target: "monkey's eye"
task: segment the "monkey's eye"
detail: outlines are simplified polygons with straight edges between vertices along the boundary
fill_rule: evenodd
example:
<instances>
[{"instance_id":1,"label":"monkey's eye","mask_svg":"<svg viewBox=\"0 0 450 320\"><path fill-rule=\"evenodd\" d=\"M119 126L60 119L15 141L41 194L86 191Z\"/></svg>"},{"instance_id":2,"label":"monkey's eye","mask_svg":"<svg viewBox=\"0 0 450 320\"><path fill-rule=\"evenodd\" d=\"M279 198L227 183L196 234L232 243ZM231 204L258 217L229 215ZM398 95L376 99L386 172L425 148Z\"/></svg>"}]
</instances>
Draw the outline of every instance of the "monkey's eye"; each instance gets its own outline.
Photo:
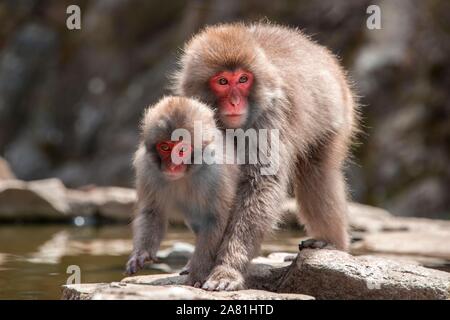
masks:
<instances>
[{"instance_id":1,"label":"monkey's eye","mask_svg":"<svg viewBox=\"0 0 450 320\"><path fill-rule=\"evenodd\" d=\"M248 81L248 76L244 75L242 75L239 79L239 83L244 83Z\"/></svg>"},{"instance_id":2,"label":"monkey's eye","mask_svg":"<svg viewBox=\"0 0 450 320\"><path fill-rule=\"evenodd\" d=\"M162 143L159 145L159 149L163 151L169 151L170 149L169 145L166 143Z\"/></svg>"},{"instance_id":3,"label":"monkey's eye","mask_svg":"<svg viewBox=\"0 0 450 320\"><path fill-rule=\"evenodd\" d=\"M220 85L224 85L228 84L228 80L224 78L220 78L218 81L218 82Z\"/></svg>"}]
</instances>

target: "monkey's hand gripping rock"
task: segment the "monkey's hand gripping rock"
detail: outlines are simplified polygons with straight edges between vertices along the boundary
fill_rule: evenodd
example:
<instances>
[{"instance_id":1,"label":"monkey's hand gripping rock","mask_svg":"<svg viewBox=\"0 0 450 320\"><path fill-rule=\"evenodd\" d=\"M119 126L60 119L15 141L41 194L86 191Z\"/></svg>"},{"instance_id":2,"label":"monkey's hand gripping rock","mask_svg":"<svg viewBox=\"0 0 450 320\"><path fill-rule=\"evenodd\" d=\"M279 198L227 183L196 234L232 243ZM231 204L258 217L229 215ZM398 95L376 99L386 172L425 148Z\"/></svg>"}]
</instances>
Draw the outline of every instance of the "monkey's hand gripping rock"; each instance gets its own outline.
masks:
<instances>
[{"instance_id":1,"label":"monkey's hand gripping rock","mask_svg":"<svg viewBox=\"0 0 450 320\"><path fill-rule=\"evenodd\" d=\"M126 268L125 274L128 275L132 275L136 273L143 268L144 264L147 262L157 262L157 260L156 256L151 254L147 251L138 251L132 253L127 263Z\"/></svg>"}]
</instances>

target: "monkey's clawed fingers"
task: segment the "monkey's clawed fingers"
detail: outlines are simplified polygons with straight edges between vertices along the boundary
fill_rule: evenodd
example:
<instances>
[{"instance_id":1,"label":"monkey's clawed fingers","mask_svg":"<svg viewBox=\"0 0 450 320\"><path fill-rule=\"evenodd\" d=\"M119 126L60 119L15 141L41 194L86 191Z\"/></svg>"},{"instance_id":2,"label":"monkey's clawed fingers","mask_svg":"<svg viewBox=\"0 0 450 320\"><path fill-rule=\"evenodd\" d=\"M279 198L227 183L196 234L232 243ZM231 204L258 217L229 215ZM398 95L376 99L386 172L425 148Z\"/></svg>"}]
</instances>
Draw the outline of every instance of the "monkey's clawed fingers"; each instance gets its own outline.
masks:
<instances>
[{"instance_id":1,"label":"monkey's clawed fingers","mask_svg":"<svg viewBox=\"0 0 450 320\"><path fill-rule=\"evenodd\" d=\"M239 290L243 288L243 284L242 281L235 279L221 279L217 281L213 280L210 280L206 281L202 288L209 291L232 291Z\"/></svg>"},{"instance_id":2,"label":"monkey's clawed fingers","mask_svg":"<svg viewBox=\"0 0 450 320\"><path fill-rule=\"evenodd\" d=\"M301 243L299 245L299 249L300 251L304 249L335 249L335 247L329 243L323 240L311 239L306 239L308 240L301 241Z\"/></svg>"},{"instance_id":3,"label":"monkey's clawed fingers","mask_svg":"<svg viewBox=\"0 0 450 320\"><path fill-rule=\"evenodd\" d=\"M243 277L240 272L237 271L230 268L220 267L213 271L207 280L203 285L202 288L209 291L232 291L239 290L244 288L244 281Z\"/></svg>"},{"instance_id":4,"label":"monkey's clawed fingers","mask_svg":"<svg viewBox=\"0 0 450 320\"><path fill-rule=\"evenodd\" d=\"M132 254L127 264L125 273L128 275L132 275L134 274L144 267L145 262L152 262L156 260L157 259L152 258L148 252L138 252Z\"/></svg>"}]
</instances>

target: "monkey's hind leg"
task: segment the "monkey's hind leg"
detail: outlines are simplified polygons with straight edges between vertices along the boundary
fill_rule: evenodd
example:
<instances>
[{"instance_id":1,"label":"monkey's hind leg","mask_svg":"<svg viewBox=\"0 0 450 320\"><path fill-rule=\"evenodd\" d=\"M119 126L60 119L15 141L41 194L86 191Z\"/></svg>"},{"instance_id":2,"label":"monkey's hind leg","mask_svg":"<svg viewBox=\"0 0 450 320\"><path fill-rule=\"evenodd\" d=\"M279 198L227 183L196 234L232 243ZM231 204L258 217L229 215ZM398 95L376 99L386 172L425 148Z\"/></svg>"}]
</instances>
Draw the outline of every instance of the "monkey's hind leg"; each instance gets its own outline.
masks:
<instances>
[{"instance_id":1,"label":"monkey's hind leg","mask_svg":"<svg viewBox=\"0 0 450 320\"><path fill-rule=\"evenodd\" d=\"M330 158L321 159L320 155L316 158L308 162L299 161L297 169L297 180L295 184L295 193L299 207L300 222L304 224L308 235L314 238L305 242L300 245L300 249L309 248L323 248L332 246L340 250L348 250L349 238L347 230L347 203L344 179L339 164L335 164L330 161L326 161Z\"/></svg>"}]
</instances>

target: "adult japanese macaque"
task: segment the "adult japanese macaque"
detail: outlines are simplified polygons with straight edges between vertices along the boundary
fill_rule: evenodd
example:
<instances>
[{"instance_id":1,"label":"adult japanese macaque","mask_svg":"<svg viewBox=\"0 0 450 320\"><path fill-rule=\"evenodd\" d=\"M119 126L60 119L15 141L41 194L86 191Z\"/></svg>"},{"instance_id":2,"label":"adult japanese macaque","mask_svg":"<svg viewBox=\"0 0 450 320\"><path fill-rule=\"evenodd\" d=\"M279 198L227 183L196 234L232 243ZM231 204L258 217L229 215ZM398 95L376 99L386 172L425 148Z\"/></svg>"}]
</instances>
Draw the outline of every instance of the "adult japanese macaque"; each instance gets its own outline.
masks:
<instances>
[{"instance_id":1,"label":"adult japanese macaque","mask_svg":"<svg viewBox=\"0 0 450 320\"><path fill-rule=\"evenodd\" d=\"M135 156L134 163L136 174L137 200L137 214L133 222L133 236L134 248L126 267L127 274L134 274L148 261L155 261L157 252L166 229L167 215L173 212L183 213L186 222L196 235L196 246L188 268L188 284L198 287L203 283L213 267L228 219L235 193L237 177L237 166L220 164L220 159L210 159L208 164L202 158L200 162L195 161L194 156L199 150L201 155L207 148L210 155L214 155L217 148L222 148L222 139L215 139L220 132L216 127L213 111L203 104L193 99L178 97L166 97L146 111L142 124L141 142ZM177 138L176 129L186 131L190 138ZM201 129L200 140L196 142L195 130Z\"/></svg>"},{"instance_id":2,"label":"adult japanese macaque","mask_svg":"<svg viewBox=\"0 0 450 320\"><path fill-rule=\"evenodd\" d=\"M264 235L280 218L280 205L286 194L288 179L292 179L299 208L299 217L312 239L303 243L303 247L320 248L328 244L345 251L349 243L346 214L347 210L346 191L342 168L355 127L355 100L344 72L335 57L325 48L313 42L299 31L285 27L262 23L249 25L243 24L226 24L208 27L192 38L186 45L180 61L180 67L174 77L174 86L177 94L194 97L212 106L215 111L219 126L223 129L237 128L279 130L279 162L277 174L261 175L262 163L241 165L237 195L230 216L230 220L218 257L217 264L203 287L209 290L235 290L245 286L244 277L249 260L257 254Z\"/></svg>"}]
</instances>

